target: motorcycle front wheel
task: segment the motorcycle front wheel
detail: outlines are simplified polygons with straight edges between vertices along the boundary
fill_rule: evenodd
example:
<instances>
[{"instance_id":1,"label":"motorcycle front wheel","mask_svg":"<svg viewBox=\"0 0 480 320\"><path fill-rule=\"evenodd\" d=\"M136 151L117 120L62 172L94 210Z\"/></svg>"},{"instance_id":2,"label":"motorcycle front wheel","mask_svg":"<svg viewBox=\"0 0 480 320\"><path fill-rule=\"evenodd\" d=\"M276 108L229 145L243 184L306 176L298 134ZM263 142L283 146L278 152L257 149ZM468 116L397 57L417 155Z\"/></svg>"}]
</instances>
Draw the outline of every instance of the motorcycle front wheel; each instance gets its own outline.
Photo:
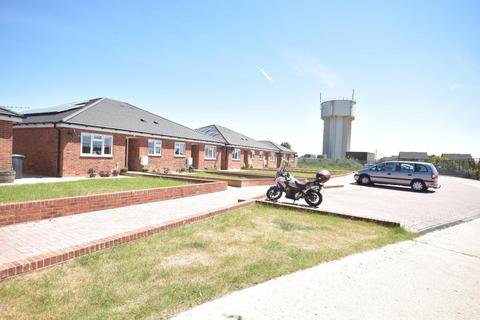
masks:
<instances>
[{"instance_id":1,"label":"motorcycle front wheel","mask_svg":"<svg viewBox=\"0 0 480 320\"><path fill-rule=\"evenodd\" d=\"M266 193L267 198L271 201L276 201L281 198L282 194L282 192L277 186L273 186L269 188Z\"/></svg>"},{"instance_id":2,"label":"motorcycle front wheel","mask_svg":"<svg viewBox=\"0 0 480 320\"><path fill-rule=\"evenodd\" d=\"M309 206L316 207L317 207L322 203L323 199L323 198L322 194L318 191L314 190L308 190L305 194L305 200Z\"/></svg>"}]
</instances>

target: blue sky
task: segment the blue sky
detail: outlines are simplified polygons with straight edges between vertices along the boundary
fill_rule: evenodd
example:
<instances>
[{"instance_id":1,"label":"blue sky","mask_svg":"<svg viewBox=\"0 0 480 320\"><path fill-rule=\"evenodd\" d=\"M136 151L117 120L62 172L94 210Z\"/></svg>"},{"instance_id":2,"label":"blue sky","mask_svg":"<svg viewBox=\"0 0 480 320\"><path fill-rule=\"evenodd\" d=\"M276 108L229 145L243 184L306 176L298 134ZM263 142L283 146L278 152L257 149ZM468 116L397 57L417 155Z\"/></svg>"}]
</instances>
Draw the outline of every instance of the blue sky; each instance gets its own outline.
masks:
<instances>
[{"instance_id":1,"label":"blue sky","mask_svg":"<svg viewBox=\"0 0 480 320\"><path fill-rule=\"evenodd\" d=\"M352 150L378 152L378 156L394 154L401 150L412 151L471 153L480 158L480 18L480 2L468 1L133 1L0 1L0 104L36 108L101 96L127 101L193 128L214 123L226 126L258 139L270 139L278 142L287 141L300 153L322 153L322 124L320 117L319 92L326 96L349 96L354 87L357 101L356 117L352 131Z\"/></svg>"}]
</instances>

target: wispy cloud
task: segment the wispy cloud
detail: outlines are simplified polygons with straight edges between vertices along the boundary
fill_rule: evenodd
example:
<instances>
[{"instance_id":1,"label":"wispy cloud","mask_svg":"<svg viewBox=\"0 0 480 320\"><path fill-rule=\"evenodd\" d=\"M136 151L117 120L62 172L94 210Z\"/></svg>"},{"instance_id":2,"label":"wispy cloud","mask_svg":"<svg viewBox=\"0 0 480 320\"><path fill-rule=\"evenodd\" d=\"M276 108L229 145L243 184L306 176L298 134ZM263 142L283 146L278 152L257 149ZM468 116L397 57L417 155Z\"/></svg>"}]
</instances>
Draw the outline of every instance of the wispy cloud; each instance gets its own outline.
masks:
<instances>
[{"instance_id":1,"label":"wispy cloud","mask_svg":"<svg viewBox=\"0 0 480 320\"><path fill-rule=\"evenodd\" d=\"M267 80L271 81L273 80L272 78L265 70L258 66L255 67L263 74L263 75Z\"/></svg>"},{"instance_id":2,"label":"wispy cloud","mask_svg":"<svg viewBox=\"0 0 480 320\"><path fill-rule=\"evenodd\" d=\"M451 91L455 91L460 90L464 88L463 84L459 83L455 83L455 84L450 85L450 89Z\"/></svg>"},{"instance_id":3,"label":"wispy cloud","mask_svg":"<svg viewBox=\"0 0 480 320\"><path fill-rule=\"evenodd\" d=\"M315 57L302 55L290 52L285 55L291 60L291 67L297 75L307 77L305 76L313 77L319 80L326 86L329 88L333 88L338 86L341 82L341 80L337 73L323 63L319 59Z\"/></svg>"}]
</instances>

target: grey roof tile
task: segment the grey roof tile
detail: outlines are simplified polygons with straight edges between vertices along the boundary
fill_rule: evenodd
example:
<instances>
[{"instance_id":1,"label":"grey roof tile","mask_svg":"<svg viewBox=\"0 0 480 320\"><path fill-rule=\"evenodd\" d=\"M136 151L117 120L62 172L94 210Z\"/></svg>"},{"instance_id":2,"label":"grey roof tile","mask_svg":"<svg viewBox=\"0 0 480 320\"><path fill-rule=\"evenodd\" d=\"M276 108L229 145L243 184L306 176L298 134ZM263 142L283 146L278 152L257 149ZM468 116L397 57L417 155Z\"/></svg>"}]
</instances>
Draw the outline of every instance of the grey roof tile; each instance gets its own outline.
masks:
<instances>
[{"instance_id":1,"label":"grey roof tile","mask_svg":"<svg viewBox=\"0 0 480 320\"><path fill-rule=\"evenodd\" d=\"M290 149L285 147L280 144L267 140L260 140L260 142L267 144L274 148L278 149L280 152L289 153L295 154L296 152Z\"/></svg>"},{"instance_id":2,"label":"grey roof tile","mask_svg":"<svg viewBox=\"0 0 480 320\"><path fill-rule=\"evenodd\" d=\"M451 160L473 160L473 158L471 154L457 154L443 153L442 156L443 157L447 158Z\"/></svg>"},{"instance_id":3,"label":"grey roof tile","mask_svg":"<svg viewBox=\"0 0 480 320\"><path fill-rule=\"evenodd\" d=\"M25 123L65 123L75 125L81 125L106 129L110 129L127 131L139 133L156 135L174 138L178 138L216 143L220 143L220 141L182 125L159 116L130 104L112 99L106 98L98 98L85 101L80 103L64 105L60 107L49 108L39 112L33 110L27 114Z\"/></svg>"},{"instance_id":4,"label":"grey roof tile","mask_svg":"<svg viewBox=\"0 0 480 320\"><path fill-rule=\"evenodd\" d=\"M278 151L278 149L268 144L266 144L225 127L218 125L211 125L196 129L197 131L210 136L216 139L218 139L229 145L241 147L259 149L273 151Z\"/></svg>"},{"instance_id":5,"label":"grey roof tile","mask_svg":"<svg viewBox=\"0 0 480 320\"><path fill-rule=\"evenodd\" d=\"M1 107L0 105L0 116L4 116L5 117L10 118L15 122L21 121L21 119L22 115L11 110L5 107Z\"/></svg>"},{"instance_id":6,"label":"grey roof tile","mask_svg":"<svg viewBox=\"0 0 480 320\"><path fill-rule=\"evenodd\" d=\"M399 152L399 154L398 158L401 159L417 159L421 160L428 159L428 155L427 152Z\"/></svg>"}]
</instances>

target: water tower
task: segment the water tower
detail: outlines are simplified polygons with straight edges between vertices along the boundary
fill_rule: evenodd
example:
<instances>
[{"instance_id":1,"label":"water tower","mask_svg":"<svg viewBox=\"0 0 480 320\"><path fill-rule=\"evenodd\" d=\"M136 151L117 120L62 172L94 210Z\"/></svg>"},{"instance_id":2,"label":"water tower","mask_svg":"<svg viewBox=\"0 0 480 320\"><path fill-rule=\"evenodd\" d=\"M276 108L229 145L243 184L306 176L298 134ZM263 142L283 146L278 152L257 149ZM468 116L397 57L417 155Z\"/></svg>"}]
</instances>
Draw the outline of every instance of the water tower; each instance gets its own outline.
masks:
<instances>
[{"instance_id":1,"label":"water tower","mask_svg":"<svg viewBox=\"0 0 480 320\"><path fill-rule=\"evenodd\" d=\"M320 95L321 111L321 117L324 122L323 145L323 154L328 158L344 158L347 151L350 151L351 131L351 125L354 118L354 106L356 103L354 99L354 93L352 93L352 98L333 98L322 101Z\"/></svg>"}]
</instances>

